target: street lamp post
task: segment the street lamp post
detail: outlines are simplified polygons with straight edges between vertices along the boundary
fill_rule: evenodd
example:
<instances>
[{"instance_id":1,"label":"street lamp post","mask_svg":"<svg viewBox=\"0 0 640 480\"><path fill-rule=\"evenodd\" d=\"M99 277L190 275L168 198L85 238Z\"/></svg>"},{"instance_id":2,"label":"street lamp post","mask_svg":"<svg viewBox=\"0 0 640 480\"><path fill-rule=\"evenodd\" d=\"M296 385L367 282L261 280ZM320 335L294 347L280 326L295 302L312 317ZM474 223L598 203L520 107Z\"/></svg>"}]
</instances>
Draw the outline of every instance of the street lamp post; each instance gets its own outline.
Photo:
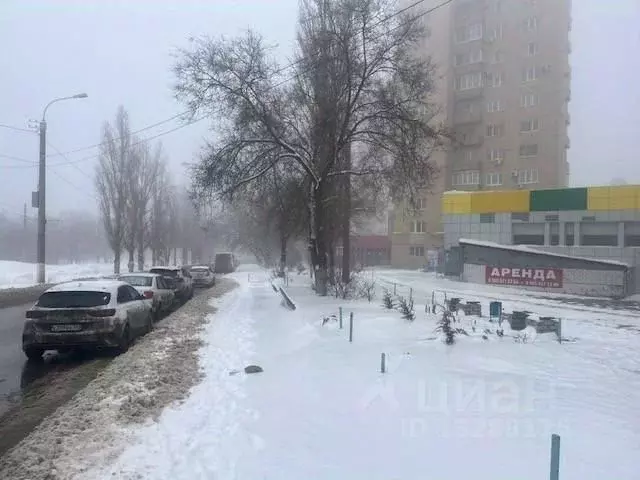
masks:
<instances>
[{"instance_id":1,"label":"street lamp post","mask_svg":"<svg viewBox=\"0 0 640 480\"><path fill-rule=\"evenodd\" d=\"M49 107L56 102L73 99L78 99L87 98L87 93L81 93L73 96L57 98L48 103L44 109L42 117L39 127L40 142L39 151L39 171L37 200L38 216L37 249L37 261L38 265L37 276L37 283L42 284L46 283L45 270L45 262L46 216L46 131L47 127L46 120L46 114Z\"/></svg>"}]
</instances>

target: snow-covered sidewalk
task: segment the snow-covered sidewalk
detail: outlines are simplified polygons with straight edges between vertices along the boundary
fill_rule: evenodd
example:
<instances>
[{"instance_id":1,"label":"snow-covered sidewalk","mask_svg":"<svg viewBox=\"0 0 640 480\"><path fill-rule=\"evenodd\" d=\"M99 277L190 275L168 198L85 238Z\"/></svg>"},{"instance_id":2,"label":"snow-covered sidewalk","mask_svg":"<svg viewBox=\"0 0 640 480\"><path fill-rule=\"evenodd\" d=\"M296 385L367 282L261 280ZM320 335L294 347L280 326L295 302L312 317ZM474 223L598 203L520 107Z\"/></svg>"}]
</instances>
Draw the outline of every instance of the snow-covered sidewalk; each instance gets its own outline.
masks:
<instances>
[{"instance_id":1,"label":"snow-covered sidewalk","mask_svg":"<svg viewBox=\"0 0 640 480\"><path fill-rule=\"evenodd\" d=\"M219 311L204 333L207 343L200 351L205 377L184 403L166 409L157 421L131 431L131 446L112 462L103 463L78 478L112 479L116 478L254 480L360 480L462 480L537 480L548 477L550 435L557 432L562 438L561 480L638 479L637 456L640 452L640 342L639 333L604 325L576 321L567 326L564 333L575 341L560 345L549 333L518 344L511 336L483 338L479 335L461 338L450 348L434 337L435 317L424 314L423 305L416 305L417 317L413 323L403 320L397 312L382 309L379 297L371 303L315 297L308 287L308 277L295 277L288 290L298 307L294 312L285 309L263 273L235 273L242 286L215 303ZM249 364L259 364L265 371L254 375L231 374ZM338 306L344 307L344 329L333 320L323 325L323 318L338 313ZM348 340L348 314L354 312L354 342ZM387 353L387 373L380 373L380 355ZM461 320L468 329L470 318ZM575 318L586 315L578 310Z\"/></svg>"}]
</instances>

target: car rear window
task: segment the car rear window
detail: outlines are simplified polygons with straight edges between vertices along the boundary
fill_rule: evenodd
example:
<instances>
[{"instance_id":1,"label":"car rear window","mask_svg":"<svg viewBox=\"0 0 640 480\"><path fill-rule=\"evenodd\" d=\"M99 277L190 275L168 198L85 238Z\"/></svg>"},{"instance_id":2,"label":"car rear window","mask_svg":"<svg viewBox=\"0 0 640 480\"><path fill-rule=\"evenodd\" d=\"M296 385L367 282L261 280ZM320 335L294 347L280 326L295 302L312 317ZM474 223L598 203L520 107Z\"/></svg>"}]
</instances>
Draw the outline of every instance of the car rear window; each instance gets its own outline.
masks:
<instances>
[{"instance_id":1,"label":"car rear window","mask_svg":"<svg viewBox=\"0 0 640 480\"><path fill-rule=\"evenodd\" d=\"M209 271L209 269L205 267L195 267L190 270L193 272L201 272L205 273Z\"/></svg>"},{"instance_id":2,"label":"car rear window","mask_svg":"<svg viewBox=\"0 0 640 480\"><path fill-rule=\"evenodd\" d=\"M122 276L121 280L135 287L151 287L153 282L152 277L142 276Z\"/></svg>"},{"instance_id":3,"label":"car rear window","mask_svg":"<svg viewBox=\"0 0 640 480\"><path fill-rule=\"evenodd\" d=\"M111 294L107 292L87 291L62 291L60 292L47 292L41 295L36 305L45 308L84 308L108 305L110 302Z\"/></svg>"},{"instance_id":4,"label":"car rear window","mask_svg":"<svg viewBox=\"0 0 640 480\"><path fill-rule=\"evenodd\" d=\"M151 269L149 272L151 273L160 274L164 276L173 277L177 277L179 273L175 270L167 269L162 269L158 268L156 269Z\"/></svg>"}]
</instances>

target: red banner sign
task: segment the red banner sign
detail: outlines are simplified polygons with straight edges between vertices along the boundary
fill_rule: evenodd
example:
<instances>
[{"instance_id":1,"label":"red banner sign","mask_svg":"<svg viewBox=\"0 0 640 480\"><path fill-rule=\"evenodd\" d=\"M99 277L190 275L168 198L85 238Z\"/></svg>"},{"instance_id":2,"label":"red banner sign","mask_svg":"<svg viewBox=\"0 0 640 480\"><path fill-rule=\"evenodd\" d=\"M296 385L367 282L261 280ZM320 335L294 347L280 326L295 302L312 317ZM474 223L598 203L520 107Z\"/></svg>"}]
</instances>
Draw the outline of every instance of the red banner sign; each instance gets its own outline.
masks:
<instances>
[{"instance_id":1,"label":"red banner sign","mask_svg":"<svg viewBox=\"0 0 640 480\"><path fill-rule=\"evenodd\" d=\"M486 284L524 286L546 288L562 288L563 284L563 270L551 268L520 268L498 267L486 266Z\"/></svg>"}]
</instances>

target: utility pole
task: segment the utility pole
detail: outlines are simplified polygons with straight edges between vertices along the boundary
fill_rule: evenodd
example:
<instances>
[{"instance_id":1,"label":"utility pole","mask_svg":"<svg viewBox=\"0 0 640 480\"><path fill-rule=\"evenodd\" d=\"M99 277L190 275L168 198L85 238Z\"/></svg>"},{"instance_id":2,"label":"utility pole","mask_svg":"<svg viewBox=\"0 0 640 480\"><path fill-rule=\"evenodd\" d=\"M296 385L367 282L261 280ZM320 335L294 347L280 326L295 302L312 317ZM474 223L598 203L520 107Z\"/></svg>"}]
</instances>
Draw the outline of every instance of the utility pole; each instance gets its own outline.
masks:
<instances>
[{"instance_id":1,"label":"utility pole","mask_svg":"<svg viewBox=\"0 0 640 480\"><path fill-rule=\"evenodd\" d=\"M37 198L38 217L37 248L37 283L44 284L46 280L45 269L46 253L45 249L46 231L46 131L47 127L46 120L46 113L49 107L54 103L66 100L87 98L87 93L81 93L72 96L57 98L49 102L44 109L42 117L39 126L40 143L39 154L39 172Z\"/></svg>"},{"instance_id":2,"label":"utility pole","mask_svg":"<svg viewBox=\"0 0 640 480\"><path fill-rule=\"evenodd\" d=\"M37 261L38 265L37 276L37 281L40 285L45 283L45 253L46 225L46 130L47 126L44 117L40 123L39 130L40 139L39 156L38 201L38 218L37 241Z\"/></svg>"},{"instance_id":3,"label":"utility pole","mask_svg":"<svg viewBox=\"0 0 640 480\"><path fill-rule=\"evenodd\" d=\"M25 263L27 262L27 227L27 204L25 201L24 205L23 216L23 238L22 243L23 247L22 258Z\"/></svg>"}]
</instances>

